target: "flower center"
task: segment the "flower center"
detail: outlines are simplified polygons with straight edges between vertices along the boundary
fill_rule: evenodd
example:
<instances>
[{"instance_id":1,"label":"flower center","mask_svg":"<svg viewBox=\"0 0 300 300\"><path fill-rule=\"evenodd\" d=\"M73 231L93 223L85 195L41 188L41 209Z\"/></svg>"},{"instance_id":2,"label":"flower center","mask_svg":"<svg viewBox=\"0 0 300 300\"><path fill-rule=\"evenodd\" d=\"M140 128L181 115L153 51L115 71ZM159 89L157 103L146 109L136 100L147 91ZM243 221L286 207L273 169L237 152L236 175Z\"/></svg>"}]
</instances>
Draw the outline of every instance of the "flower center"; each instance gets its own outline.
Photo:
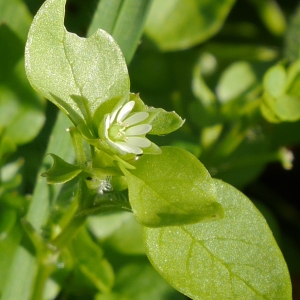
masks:
<instances>
[{"instance_id":1,"label":"flower center","mask_svg":"<svg viewBox=\"0 0 300 300\"><path fill-rule=\"evenodd\" d=\"M126 127L123 125L117 124L113 124L108 130L108 134L110 139L114 141L125 141L126 139L126 135L125 131Z\"/></svg>"}]
</instances>

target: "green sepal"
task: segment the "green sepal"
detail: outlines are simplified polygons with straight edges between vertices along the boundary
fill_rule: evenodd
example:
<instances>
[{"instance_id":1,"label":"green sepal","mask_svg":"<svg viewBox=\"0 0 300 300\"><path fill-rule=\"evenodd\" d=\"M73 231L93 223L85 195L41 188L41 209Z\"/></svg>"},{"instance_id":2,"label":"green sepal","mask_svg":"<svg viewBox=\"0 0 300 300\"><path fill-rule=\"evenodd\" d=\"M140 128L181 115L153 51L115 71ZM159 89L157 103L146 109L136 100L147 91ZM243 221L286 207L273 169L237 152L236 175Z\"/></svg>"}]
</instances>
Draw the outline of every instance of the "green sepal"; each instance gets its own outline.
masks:
<instances>
[{"instance_id":1,"label":"green sepal","mask_svg":"<svg viewBox=\"0 0 300 300\"><path fill-rule=\"evenodd\" d=\"M149 116L143 123L151 124L152 128L148 134L157 135L161 135L171 133L179 128L183 125L185 121L179 115L174 112L168 112L161 108L147 107L141 99L139 94L135 94L131 93L129 99L135 101L135 105L132 112L144 111L149 113Z\"/></svg>"},{"instance_id":2,"label":"green sepal","mask_svg":"<svg viewBox=\"0 0 300 300\"><path fill-rule=\"evenodd\" d=\"M182 119L178 114L173 111L174 112L168 112L161 108L157 108L149 107L146 111L151 115L149 116L153 116L153 120L151 122L152 128L150 132L147 134L158 135L162 135L170 133L178 129L184 124L185 120Z\"/></svg>"},{"instance_id":3,"label":"green sepal","mask_svg":"<svg viewBox=\"0 0 300 300\"><path fill-rule=\"evenodd\" d=\"M73 164L68 163L56 155L54 154L49 154L53 159L53 165L50 169L40 175L47 178L47 183L50 184L64 183L69 181L76 177L76 176L82 172L81 168Z\"/></svg>"},{"instance_id":4,"label":"green sepal","mask_svg":"<svg viewBox=\"0 0 300 300\"><path fill-rule=\"evenodd\" d=\"M161 147L162 154L158 155L145 155L138 159L134 164L135 170L127 170L121 164L120 167L126 177L128 183L129 199L133 212L140 223L146 226L153 227L171 226L196 223L206 220L215 220L223 217L223 208L216 200L216 196L214 183L208 172L200 162L191 154L183 149L172 147Z\"/></svg>"},{"instance_id":5,"label":"green sepal","mask_svg":"<svg viewBox=\"0 0 300 300\"><path fill-rule=\"evenodd\" d=\"M131 170L135 169L135 166L134 166L128 162L119 157L120 156L115 155L113 156L116 162L116 163L118 166L122 166L126 168L127 169L133 169ZM122 171L124 170L120 167L120 168Z\"/></svg>"},{"instance_id":6,"label":"green sepal","mask_svg":"<svg viewBox=\"0 0 300 300\"><path fill-rule=\"evenodd\" d=\"M143 149L143 154L161 154L162 152L161 148L155 144L154 143L150 143L152 144L148 147Z\"/></svg>"},{"instance_id":7,"label":"green sepal","mask_svg":"<svg viewBox=\"0 0 300 300\"><path fill-rule=\"evenodd\" d=\"M95 111L92 119L93 121L94 132L98 133L98 130L101 123L104 118L105 115L112 112L116 106L126 101L129 97L129 93L122 97L123 98L118 97L109 99L104 102L101 103Z\"/></svg>"}]
</instances>

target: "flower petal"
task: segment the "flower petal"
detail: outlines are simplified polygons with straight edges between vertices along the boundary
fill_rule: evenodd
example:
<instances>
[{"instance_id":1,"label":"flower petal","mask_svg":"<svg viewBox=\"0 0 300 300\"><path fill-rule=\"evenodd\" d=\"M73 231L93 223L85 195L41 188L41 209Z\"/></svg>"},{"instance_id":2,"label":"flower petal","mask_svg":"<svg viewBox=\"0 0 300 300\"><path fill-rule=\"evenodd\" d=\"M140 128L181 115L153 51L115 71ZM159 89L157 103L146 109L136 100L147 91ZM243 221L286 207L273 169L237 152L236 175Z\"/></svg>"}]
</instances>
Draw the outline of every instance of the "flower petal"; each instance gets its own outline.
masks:
<instances>
[{"instance_id":1,"label":"flower petal","mask_svg":"<svg viewBox=\"0 0 300 300\"><path fill-rule=\"evenodd\" d=\"M152 126L148 124L147 124L136 125L138 126L129 127L129 128L125 130L126 136L134 136L148 133L152 128Z\"/></svg>"},{"instance_id":2,"label":"flower petal","mask_svg":"<svg viewBox=\"0 0 300 300\"><path fill-rule=\"evenodd\" d=\"M115 144L122 150L127 152L130 153L138 154L142 154L143 152L139 147L132 145L129 144L125 142L116 142Z\"/></svg>"},{"instance_id":3,"label":"flower petal","mask_svg":"<svg viewBox=\"0 0 300 300\"><path fill-rule=\"evenodd\" d=\"M128 144L139 147L145 148L150 146L151 144L151 143L147 138L139 137L128 137L126 141Z\"/></svg>"},{"instance_id":4,"label":"flower petal","mask_svg":"<svg viewBox=\"0 0 300 300\"><path fill-rule=\"evenodd\" d=\"M107 139L108 139L108 129L110 126L110 115L106 115L105 117L105 121L104 119L105 123L104 134Z\"/></svg>"},{"instance_id":5,"label":"flower petal","mask_svg":"<svg viewBox=\"0 0 300 300\"><path fill-rule=\"evenodd\" d=\"M148 118L149 114L150 113L144 112L138 112L136 113L135 113L131 116L124 120L125 125L128 126L134 125L138 123L143 121Z\"/></svg>"},{"instance_id":6,"label":"flower petal","mask_svg":"<svg viewBox=\"0 0 300 300\"><path fill-rule=\"evenodd\" d=\"M126 116L130 113L133 108L135 104L135 102L134 101L130 101L128 102L123 106L118 114L117 118L117 122L122 122Z\"/></svg>"},{"instance_id":7,"label":"flower petal","mask_svg":"<svg viewBox=\"0 0 300 300\"><path fill-rule=\"evenodd\" d=\"M120 110L122 106L120 104L110 115L110 124L112 124L115 119L115 118L117 114Z\"/></svg>"}]
</instances>

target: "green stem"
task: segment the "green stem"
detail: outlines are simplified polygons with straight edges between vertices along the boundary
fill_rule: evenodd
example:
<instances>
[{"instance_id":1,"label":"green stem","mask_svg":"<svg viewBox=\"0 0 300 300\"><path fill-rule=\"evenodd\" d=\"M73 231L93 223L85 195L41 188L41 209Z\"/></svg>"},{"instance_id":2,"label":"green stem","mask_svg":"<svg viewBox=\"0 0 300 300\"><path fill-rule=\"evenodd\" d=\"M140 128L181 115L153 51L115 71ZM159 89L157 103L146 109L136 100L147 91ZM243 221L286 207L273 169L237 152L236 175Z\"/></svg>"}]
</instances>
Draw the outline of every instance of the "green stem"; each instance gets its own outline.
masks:
<instances>
[{"instance_id":1,"label":"green stem","mask_svg":"<svg viewBox=\"0 0 300 300\"><path fill-rule=\"evenodd\" d=\"M79 165L83 165L85 164L87 160L82 140L82 137L76 127L73 126L69 128L69 130L76 157L76 159Z\"/></svg>"},{"instance_id":2,"label":"green stem","mask_svg":"<svg viewBox=\"0 0 300 300\"><path fill-rule=\"evenodd\" d=\"M87 217L86 215L84 216L80 215L78 216L74 216L68 224L64 229L51 243L54 246L59 249L61 249L69 243L77 233L83 224L84 224Z\"/></svg>"},{"instance_id":3,"label":"green stem","mask_svg":"<svg viewBox=\"0 0 300 300\"><path fill-rule=\"evenodd\" d=\"M33 292L30 300L39 300L43 299L43 295L45 284L47 280L51 274L53 270L53 266L51 265L46 265L42 263L39 263L39 264L35 279L35 282L33 286Z\"/></svg>"}]
</instances>

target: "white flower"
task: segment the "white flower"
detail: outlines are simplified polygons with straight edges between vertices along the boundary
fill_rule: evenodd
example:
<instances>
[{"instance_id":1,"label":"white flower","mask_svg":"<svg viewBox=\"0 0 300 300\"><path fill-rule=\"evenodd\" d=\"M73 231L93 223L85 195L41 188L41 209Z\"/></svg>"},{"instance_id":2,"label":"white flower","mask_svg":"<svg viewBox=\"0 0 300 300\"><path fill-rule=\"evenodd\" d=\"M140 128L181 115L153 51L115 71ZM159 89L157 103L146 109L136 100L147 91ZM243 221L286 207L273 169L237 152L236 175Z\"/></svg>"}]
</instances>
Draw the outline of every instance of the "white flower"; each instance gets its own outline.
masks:
<instances>
[{"instance_id":1,"label":"white flower","mask_svg":"<svg viewBox=\"0 0 300 300\"><path fill-rule=\"evenodd\" d=\"M108 144L120 153L123 154L129 153L136 154L142 154L143 152L142 148L146 148L150 146L151 142L144 136L153 128L150 124L138 124L144 121L149 117L149 112L139 112L131 113L135 103L134 101L128 101L124 106L119 106L110 114L105 115L104 120L104 126L101 126L102 128L99 133L101 137L105 139Z\"/></svg>"}]
</instances>

